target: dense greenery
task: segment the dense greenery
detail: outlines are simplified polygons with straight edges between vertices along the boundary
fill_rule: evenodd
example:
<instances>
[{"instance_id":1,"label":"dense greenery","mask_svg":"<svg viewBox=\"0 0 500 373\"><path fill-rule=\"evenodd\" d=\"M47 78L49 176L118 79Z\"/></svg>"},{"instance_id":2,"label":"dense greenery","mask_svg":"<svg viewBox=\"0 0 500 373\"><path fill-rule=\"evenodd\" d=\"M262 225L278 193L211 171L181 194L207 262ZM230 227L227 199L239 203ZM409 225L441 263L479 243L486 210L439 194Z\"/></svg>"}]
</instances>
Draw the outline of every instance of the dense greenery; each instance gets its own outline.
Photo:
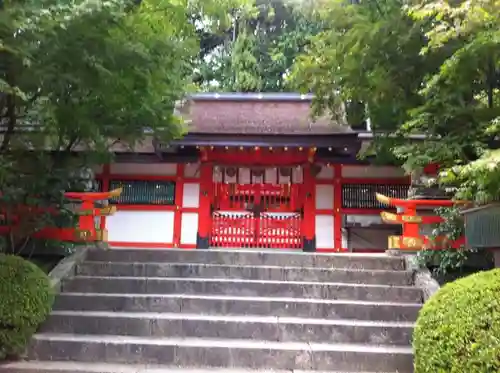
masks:
<instances>
[{"instance_id":1,"label":"dense greenery","mask_svg":"<svg viewBox=\"0 0 500 373\"><path fill-rule=\"evenodd\" d=\"M481 272L445 285L424 305L419 315L413 336L413 341L415 361L415 373L436 373L440 372L459 373L465 372L472 373L492 373L500 371L500 301L498 297L500 290L500 269L485 272Z\"/></svg>"},{"instance_id":2,"label":"dense greenery","mask_svg":"<svg viewBox=\"0 0 500 373\"><path fill-rule=\"evenodd\" d=\"M18 227L4 245L9 252L16 252L24 247L30 234L48 224L56 223L52 214L33 214L34 208L52 206L63 213L57 218L61 224L71 224L71 216L64 208L63 191L92 188L88 181L93 177L87 171L91 166L112 156L111 148L117 143L132 147L150 134L167 140L182 134L184 130L181 121L175 114L175 104L191 86L192 67L199 52L197 33L191 15L196 14L203 20L206 28L214 33L218 27L226 29L230 23L229 9L245 9L247 0L143 0L70 1L64 0L22 1L4 0L0 4L0 123L3 135L0 139L0 205L5 225L15 223ZM85 156L73 157L72 152L85 150ZM56 155L50 155L49 150L57 151Z\"/></svg>"},{"instance_id":3,"label":"dense greenery","mask_svg":"<svg viewBox=\"0 0 500 373\"><path fill-rule=\"evenodd\" d=\"M47 275L36 265L17 256L0 255L0 360L9 357L14 357L22 353L32 335L49 314L54 300L54 296L50 281Z\"/></svg>"},{"instance_id":4,"label":"dense greenery","mask_svg":"<svg viewBox=\"0 0 500 373\"><path fill-rule=\"evenodd\" d=\"M298 55L304 51L304 47L309 43L309 38L321 30L322 22L316 18L308 2L289 0L256 0L254 7L241 9L232 13L233 19L231 26L222 33L207 32L203 29L199 30L201 38L201 53L195 73L195 81L202 90L214 91L269 92L294 91L294 86L287 84L287 78Z\"/></svg>"},{"instance_id":5,"label":"dense greenery","mask_svg":"<svg viewBox=\"0 0 500 373\"><path fill-rule=\"evenodd\" d=\"M498 154L486 152L490 147L496 148L495 137L498 133L500 68L499 43L500 4L492 0L451 2L395 0L346 3L340 0L326 0L316 12L328 26L317 36L305 55L295 65L293 77L296 84L304 91L312 91L317 95L315 106L318 113L327 110L335 114L340 103L345 101L351 108L351 124L370 117L373 130L392 132L396 137L389 139L381 134L374 145L380 155L383 148L399 158L410 171L435 161L448 170L442 181L456 188L459 196L485 202L497 196L500 190L498 174ZM429 138L425 141L409 141L402 136L424 133Z\"/></svg>"}]
</instances>

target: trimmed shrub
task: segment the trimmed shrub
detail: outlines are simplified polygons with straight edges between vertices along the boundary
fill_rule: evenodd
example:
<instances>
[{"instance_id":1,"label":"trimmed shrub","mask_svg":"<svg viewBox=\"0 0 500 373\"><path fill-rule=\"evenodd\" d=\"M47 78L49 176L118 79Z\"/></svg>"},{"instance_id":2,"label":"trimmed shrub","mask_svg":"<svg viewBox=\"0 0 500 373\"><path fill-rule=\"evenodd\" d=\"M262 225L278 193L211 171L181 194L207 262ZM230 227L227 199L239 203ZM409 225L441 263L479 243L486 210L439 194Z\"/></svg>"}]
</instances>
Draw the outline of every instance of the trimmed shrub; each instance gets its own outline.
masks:
<instances>
[{"instance_id":1,"label":"trimmed shrub","mask_svg":"<svg viewBox=\"0 0 500 373\"><path fill-rule=\"evenodd\" d=\"M415 373L500 373L500 268L490 271L480 272L447 284L443 287L425 304L420 312L414 332Z\"/></svg>"},{"instance_id":2,"label":"trimmed shrub","mask_svg":"<svg viewBox=\"0 0 500 373\"><path fill-rule=\"evenodd\" d=\"M42 322L46 319L50 312L54 301L54 296L49 277L38 267L34 264L17 256L0 254L0 359L17 356L23 352L29 340Z\"/></svg>"}]
</instances>

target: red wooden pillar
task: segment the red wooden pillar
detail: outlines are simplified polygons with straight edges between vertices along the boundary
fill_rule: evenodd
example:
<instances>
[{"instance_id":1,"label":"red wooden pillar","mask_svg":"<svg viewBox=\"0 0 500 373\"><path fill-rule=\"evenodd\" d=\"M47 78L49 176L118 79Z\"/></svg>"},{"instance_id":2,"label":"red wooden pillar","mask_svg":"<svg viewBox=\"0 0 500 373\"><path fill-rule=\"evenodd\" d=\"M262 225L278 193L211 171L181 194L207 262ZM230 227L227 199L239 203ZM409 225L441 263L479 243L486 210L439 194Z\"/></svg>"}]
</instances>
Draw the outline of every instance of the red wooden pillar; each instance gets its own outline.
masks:
<instances>
[{"instance_id":1,"label":"red wooden pillar","mask_svg":"<svg viewBox=\"0 0 500 373\"><path fill-rule=\"evenodd\" d=\"M95 217L92 213L91 215L82 215L78 217L77 231L83 232L87 232L91 236L87 236L84 238L95 240L96 236ZM95 200L83 200L81 205L81 209L85 211L90 210L94 210L95 204Z\"/></svg>"},{"instance_id":2,"label":"red wooden pillar","mask_svg":"<svg viewBox=\"0 0 500 373\"><path fill-rule=\"evenodd\" d=\"M341 211L342 205L342 164L335 164L334 167L334 231L334 249L337 251L341 251L345 248L342 248L342 224L343 224Z\"/></svg>"},{"instance_id":3,"label":"red wooden pillar","mask_svg":"<svg viewBox=\"0 0 500 373\"><path fill-rule=\"evenodd\" d=\"M198 222L197 247L199 249L208 249L210 245L210 236L212 224L211 206L213 183L213 165L206 163L202 163L200 167L200 194L199 203Z\"/></svg>"},{"instance_id":4,"label":"red wooden pillar","mask_svg":"<svg viewBox=\"0 0 500 373\"><path fill-rule=\"evenodd\" d=\"M184 173L185 165L180 163L177 166L176 178L175 193L174 229L173 240L173 246L176 248L180 246L182 221L182 208L183 202L184 180Z\"/></svg>"},{"instance_id":5,"label":"red wooden pillar","mask_svg":"<svg viewBox=\"0 0 500 373\"><path fill-rule=\"evenodd\" d=\"M403 237L419 238L420 236L420 227L418 223L412 222L407 222L403 221ZM407 216L416 216L417 214L417 206L415 205L411 205L413 206L409 206L404 209L404 214Z\"/></svg>"},{"instance_id":6,"label":"red wooden pillar","mask_svg":"<svg viewBox=\"0 0 500 373\"><path fill-rule=\"evenodd\" d=\"M303 181L304 191L304 200L302 228L303 240L303 251L312 252L316 251L315 222L316 209L315 208L315 180L312 174L310 165L307 165L304 169Z\"/></svg>"}]
</instances>

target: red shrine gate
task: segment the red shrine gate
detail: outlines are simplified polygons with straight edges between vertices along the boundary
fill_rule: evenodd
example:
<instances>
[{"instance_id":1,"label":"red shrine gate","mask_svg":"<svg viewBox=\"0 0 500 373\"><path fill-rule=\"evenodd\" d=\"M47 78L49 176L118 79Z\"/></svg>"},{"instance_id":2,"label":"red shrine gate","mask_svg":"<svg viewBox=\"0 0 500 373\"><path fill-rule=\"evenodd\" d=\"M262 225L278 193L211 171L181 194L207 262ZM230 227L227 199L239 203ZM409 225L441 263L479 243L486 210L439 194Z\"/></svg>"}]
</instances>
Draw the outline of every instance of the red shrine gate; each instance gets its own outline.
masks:
<instances>
[{"instance_id":1,"label":"red shrine gate","mask_svg":"<svg viewBox=\"0 0 500 373\"><path fill-rule=\"evenodd\" d=\"M270 248L284 248L301 249L309 246L314 238L314 226L306 223L314 218L312 192L313 182L309 170L316 149L302 149L294 151L268 149L264 150L257 147L251 151L243 149L215 149L201 147L202 198L200 204L205 199L210 211L208 222L200 227L201 237L207 237L207 245L215 247Z\"/></svg>"},{"instance_id":2,"label":"red shrine gate","mask_svg":"<svg viewBox=\"0 0 500 373\"><path fill-rule=\"evenodd\" d=\"M211 246L218 247L271 248L293 248L298 249L302 248L302 226L303 210L300 184L278 184L264 183L242 184L227 184L222 182L215 184L212 212Z\"/></svg>"}]
</instances>

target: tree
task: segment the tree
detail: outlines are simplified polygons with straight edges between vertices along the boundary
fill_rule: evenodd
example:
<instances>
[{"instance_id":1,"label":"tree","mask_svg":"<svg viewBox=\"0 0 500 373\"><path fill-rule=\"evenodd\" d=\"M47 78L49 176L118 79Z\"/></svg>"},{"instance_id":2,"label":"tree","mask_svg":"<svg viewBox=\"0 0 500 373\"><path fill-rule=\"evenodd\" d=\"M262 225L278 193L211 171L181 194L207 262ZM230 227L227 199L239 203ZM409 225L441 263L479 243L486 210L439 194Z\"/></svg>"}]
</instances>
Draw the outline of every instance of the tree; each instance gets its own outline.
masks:
<instances>
[{"instance_id":1,"label":"tree","mask_svg":"<svg viewBox=\"0 0 500 373\"><path fill-rule=\"evenodd\" d=\"M25 1L4 0L0 14L0 124L3 131L0 147L1 210L7 220L18 219L20 214L18 207L22 205L25 212L31 206L52 206L62 211L64 207L63 191L85 188L80 176L69 171L87 167L112 157L111 147L117 140L131 147L147 135L169 140L181 135L185 129L174 113L175 104L189 88L193 61L200 48L190 14L199 14L210 29L227 26L229 8L244 8L246 0L180 0L109 0L97 2L88 0L70 1L65 0ZM8 244L11 249L20 245L33 232L48 223L44 220L30 221L29 229L23 231ZM71 156L75 151L79 151L79 157Z\"/></svg>"},{"instance_id":2,"label":"tree","mask_svg":"<svg viewBox=\"0 0 500 373\"><path fill-rule=\"evenodd\" d=\"M247 8L243 10L236 10L232 13L233 23L224 33L215 33L199 30L202 45L200 58L195 77L195 82L204 90L238 91L240 90L249 91L276 92L294 90L286 84L286 77L297 56L302 52L310 37L319 31L322 23L312 17L305 17L312 12L302 4L295 4L291 1L277 0L257 0L254 8ZM241 88L240 83L236 83L236 76L239 71L248 77L246 68L242 69L242 61L244 65L250 62L253 66L251 75L259 80L252 79L254 83L249 87Z\"/></svg>"},{"instance_id":3,"label":"tree","mask_svg":"<svg viewBox=\"0 0 500 373\"><path fill-rule=\"evenodd\" d=\"M340 0L324 1L322 8L316 10L317 14L327 25L324 30L316 36L305 54L300 57L294 67L292 78L296 86L303 91L312 91L316 96L314 107L317 114L326 111L339 114L338 106L346 102L352 124L357 124L370 116L372 127L376 130L394 129L408 119L407 111L421 102L418 91L423 78L431 69L436 68L430 57L418 55L425 42L422 31L426 22L414 22L404 10L402 0L363 2L349 4Z\"/></svg>"},{"instance_id":4,"label":"tree","mask_svg":"<svg viewBox=\"0 0 500 373\"><path fill-rule=\"evenodd\" d=\"M302 90L315 92L316 97L314 105L317 114L327 110L335 114L340 104L345 102L350 124L356 124L369 116L374 130L383 132L373 144L377 154L389 150L410 172L430 163L438 163L449 171L443 181L459 188L460 196L485 200L492 190L498 191L500 186L492 160L495 156L486 152L494 146L499 127L498 92L500 80L499 65L499 4L492 0L475 0L454 2L389 0L346 4L339 0L327 0L318 12L328 27L317 36L305 55L301 56L294 68L293 80ZM426 134L427 141L407 141L407 134ZM478 160L484 154L490 161ZM394 136L389 139L384 135L389 132ZM479 182L477 171L482 175Z\"/></svg>"},{"instance_id":5,"label":"tree","mask_svg":"<svg viewBox=\"0 0 500 373\"><path fill-rule=\"evenodd\" d=\"M421 94L425 100L423 104L413 110L411 119L402 127L406 133L428 133L438 140L417 144L409 144L398 149L398 154L409 163L420 164L430 161L438 162L446 168L441 181L457 188L457 197L475 200L482 204L499 197L500 185L500 176L497 152L500 117L500 47L500 3L490 0L464 1L452 3L432 2L424 3L411 9L411 15L416 19L438 19L427 32L428 44L421 52L426 54L445 49L453 51L442 62L439 70L428 78ZM412 152L412 157L404 156Z\"/></svg>"}]
</instances>

